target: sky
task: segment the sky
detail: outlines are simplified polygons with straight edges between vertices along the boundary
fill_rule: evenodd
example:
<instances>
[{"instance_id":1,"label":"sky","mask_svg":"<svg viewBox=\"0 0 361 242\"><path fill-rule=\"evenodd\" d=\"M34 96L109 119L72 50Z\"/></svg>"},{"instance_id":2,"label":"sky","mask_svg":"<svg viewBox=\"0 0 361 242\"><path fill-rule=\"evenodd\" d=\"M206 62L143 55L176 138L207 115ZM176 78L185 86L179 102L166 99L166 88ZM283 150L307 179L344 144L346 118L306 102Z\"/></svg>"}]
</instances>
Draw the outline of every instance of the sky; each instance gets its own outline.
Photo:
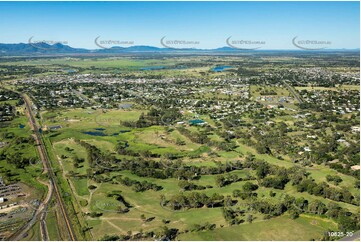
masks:
<instances>
[{"instance_id":1,"label":"sky","mask_svg":"<svg viewBox=\"0 0 361 242\"><path fill-rule=\"evenodd\" d=\"M164 36L163 43L169 43L173 40L190 41L188 47L203 48L215 48L227 46L226 40L230 37L229 42L238 44L242 41L259 41L255 44L248 45L269 49L296 49L291 40L297 36L297 40L327 41L327 48L335 49L344 48L350 49L359 48L360 38L360 2L0 2L0 43L28 43L30 38L33 42L45 40L64 43L73 47L93 49L99 48L95 43L95 39L99 36L97 43L109 44L106 40L129 42L118 45L126 47L130 44L162 47L161 40Z\"/></svg>"}]
</instances>

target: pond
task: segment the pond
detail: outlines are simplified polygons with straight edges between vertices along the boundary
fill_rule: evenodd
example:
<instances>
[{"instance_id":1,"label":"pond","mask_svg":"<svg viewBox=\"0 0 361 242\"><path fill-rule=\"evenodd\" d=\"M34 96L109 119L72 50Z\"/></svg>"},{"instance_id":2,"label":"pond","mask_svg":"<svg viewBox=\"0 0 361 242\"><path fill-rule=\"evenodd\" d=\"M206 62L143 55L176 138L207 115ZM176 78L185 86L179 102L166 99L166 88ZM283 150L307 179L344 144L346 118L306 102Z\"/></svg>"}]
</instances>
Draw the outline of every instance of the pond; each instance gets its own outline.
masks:
<instances>
[{"instance_id":1,"label":"pond","mask_svg":"<svg viewBox=\"0 0 361 242\"><path fill-rule=\"evenodd\" d=\"M85 131L87 132L83 132L81 133L87 134L93 136L109 136L103 132L97 131Z\"/></svg>"},{"instance_id":2,"label":"pond","mask_svg":"<svg viewBox=\"0 0 361 242\"><path fill-rule=\"evenodd\" d=\"M107 130L103 128L96 128L94 129L98 131L90 131L82 132L82 133L93 136L116 136L122 133L126 133L131 131L129 130L120 130L120 131L115 133L109 134L104 133L103 131Z\"/></svg>"},{"instance_id":3,"label":"pond","mask_svg":"<svg viewBox=\"0 0 361 242\"><path fill-rule=\"evenodd\" d=\"M145 71L150 70L158 70L165 69L165 67L163 66L150 66L148 67L144 67L139 69Z\"/></svg>"},{"instance_id":4,"label":"pond","mask_svg":"<svg viewBox=\"0 0 361 242\"><path fill-rule=\"evenodd\" d=\"M212 71L217 72L221 72L225 70L225 69L234 68L231 66L216 66L218 67L214 67L212 70Z\"/></svg>"}]
</instances>

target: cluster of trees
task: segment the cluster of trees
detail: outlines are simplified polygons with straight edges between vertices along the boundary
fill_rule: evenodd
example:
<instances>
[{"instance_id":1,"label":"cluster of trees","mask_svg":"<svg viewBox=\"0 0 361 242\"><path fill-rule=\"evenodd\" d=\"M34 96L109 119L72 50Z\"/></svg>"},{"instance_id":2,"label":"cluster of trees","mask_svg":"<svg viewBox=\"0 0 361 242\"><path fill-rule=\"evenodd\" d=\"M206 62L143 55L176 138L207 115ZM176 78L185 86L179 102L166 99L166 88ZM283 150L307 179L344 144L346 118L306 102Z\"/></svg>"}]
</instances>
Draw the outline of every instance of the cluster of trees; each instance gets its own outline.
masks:
<instances>
[{"instance_id":1,"label":"cluster of trees","mask_svg":"<svg viewBox=\"0 0 361 242\"><path fill-rule=\"evenodd\" d=\"M262 180L261 185L265 187L271 187L277 189L284 189L285 185L289 182L289 180L287 176L278 176L274 177L267 177Z\"/></svg>"},{"instance_id":2,"label":"cluster of trees","mask_svg":"<svg viewBox=\"0 0 361 242\"><path fill-rule=\"evenodd\" d=\"M233 197L238 198L238 197L242 199L243 200L248 199L246 198L256 197L259 195L256 192L240 190L238 189L234 189L232 193Z\"/></svg>"},{"instance_id":3,"label":"cluster of trees","mask_svg":"<svg viewBox=\"0 0 361 242\"><path fill-rule=\"evenodd\" d=\"M273 217L282 215L287 211L293 219L297 218L301 213L308 213L327 216L328 218L335 219L338 223L340 231L349 231L356 230L359 226L359 213L353 214L346 209L342 208L335 203L331 202L327 205L318 200L315 200L310 202L302 197L296 198L286 194L280 203L274 203L264 200L259 200L256 198L248 199L247 204L249 211L256 211L265 215L264 219L269 219ZM245 211L239 209L241 208L234 209L230 207L225 207L223 210L223 215L229 224L238 224L244 222L243 215Z\"/></svg>"},{"instance_id":4,"label":"cluster of trees","mask_svg":"<svg viewBox=\"0 0 361 242\"><path fill-rule=\"evenodd\" d=\"M127 177L123 178L120 175L116 180L120 182L122 184L126 186L132 187L132 191L133 190L137 192L142 192L147 190L151 190L158 191L163 189L163 187L153 183L147 181L143 181L141 182Z\"/></svg>"},{"instance_id":5,"label":"cluster of trees","mask_svg":"<svg viewBox=\"0 0 361 242\"><path fill-rule=\"evenodd\" d=\"M357 205L359 204L359 200L353 196L349 190L345 189L341 189L329 186L326 182L318 184L311 178L308 177L309 173L305 172L305 170L297 167L287 168L282 168L268 164L265 162L256 160L252 157L246 157L246 161L243 165L244 167L248 167L256 170L256 175L261 180L259 184L266 187L270 187L278 189L284 189L285 185L290 181L292 182L292 185L296 186L298 192L307 192L312 195L320 196L336 201L340 201L352 204ZM339 182L343 180L340 177L336 176L327 176L329 181Z\"/></svg>"},{"instance_id":6,"label":"cluster of trees","mask_svg":"<svg viewBox=\"0 0 361 242\"><path fill-rule=\"evenodd\" d=\"M359 212L355 214L352 213L346 209L341 207L335 203L331 202L327 205L318 200L315 200L309 203L306 199L300 198L297 199L291 196L287 195L284 200L285 205L289 208L293 203L293 208L290 209L295 211L294 214L299 214L304 212L309 213L328 216L328 218L336 220L338 224L340 231L351 231L359 229L360 224Z\"/></svg>"},{"instance_id":7,"label":"cluster of trees","mask_svg":"<svg viewBox=\"0 0 361 242\"><path fill-rule=\"evenodd\" d=\"M137 233L133 233L132 231L128 231L126 234L116 235L105 235L99 240L104 241L141 241L145 240L148 241L156 239L156 240L161 241L168 241L175 240L179 232L178 229L174 228L169 228L166 226L162 226L164 227L161 227L155 231L151 231L143 232L143 228Z\"/></svg>"},{"instance_id":8,"label":"cluster of trees","mask_svg":"<svg viewBox=\"0 0 361 242\"><path fill-rule=\"evenodd\" d=\"M285 185L289 182L289 174L293 174L293 168L292 168L288 170L287 169L271 165L265 162L266 161L255 160L253 156L246 156L246 162L243 164L245 168L246 167L254 169L256 171L256 175L257 177L260 181L260 185L267 187L271 187L277 189L284 189Z\"/></svg>"},{"instance_id":9,"label":"cluster of trees","mask_svg":"<svg viewBox=\"0 0 361 242\"><path fill-rule=\"evenodd\" d=\"M219 150L228 151L232 151L238 147L236 143L233 141L230 140L226 141L209 141L207 144L207 145L215 147L219 149Z\"/></svg>"},{"instance_id":10,"label":"cluster of trees","mask_svg":"<svg viewBox=\"0 0 361 242\"><path fill-rule=\"evenodd\" d=\"M194 183L187 180L181 180L180 182L179 180L178 186L184 191L198 190L202 190L206 189L206 187L201 185L198 185Z\"/></svg>"},{"instance_id":11,"label":"cluster of trees","mask_svg":"<svg viewBox=\"0 0 361 242\"><path fill-rule=\"evenodd\" d=\"M307 178L299 182L296 186L298 192L307 192L312 195L319 196L330 199L336 201L340 201L356 205L359 205L359 201L354 198L354 197L349 190L345 189L340 189L332 187L330 187L327 183L323 182L319 184L316 183L313 179Z\"/></svg>"},{"instance_id":12,"label":"cluster of trees","mask_svg":"<svg viewBox=\"0 0 361 242\"><path fill-rule=\"evenodd\" d=\"M178 127L177 129L180 133L188 138L193 142L201 144L207 144L210 140L208 136L207 135L207 131L203 131L203 130L199 132L195 131L193 131L193 132L189 130L184 127Z\"/></svg>"},{"instance_id":13,"label":"cluster of trees","mask_svg":"<svg viewBox=\"0 0 361 242\"><path fill-rule=\"evenodd\" d=\"M143 232L141 228L141 232L133 234L133 232L129 230L127 234L113 235L109 235L107 234L103 236L100 240L103 241L134 241L147 240L151 240L154 236L154 231L144 232Z\"/></svg>"},{"instance_id":14,"label":"cluster of trees","mask_svg":"<svg viewBox=\"0 0 361 242\"><path fill-rule=\"evenodd\" d=\"M76 141L87 150L87 155L91 169L88 173L89 176L94 178L94 174L101 174L109 170L118 171L123 170L127 170L136 175L142 177L149 177L161 179L176 178L179 180L188 180L198 179L200 175L208 175L221 174L232 171L243 169L242 163L238 161L217 164L215 167L205 166L192 166L184 164L181 160L160 162L143 158L144 157L133 157L133 159L126 159L118 160L115 156L108 154L103 154L97 147L83 141L78 140ZM249 179L254 179L250 177Z\"/></svg>"},{"instance_id":15,"label":"cluster of trees","mask_svg":"<svg viewBox=\"0 0 361 242\"><path fill-rule=\"evenodd\" d=\"M168 201L163 195L161 198L161 205L169 207L173 210L187 209L192 208L199 208L204 206L213 208L216 207L223 207L224 205L225 200L224 196L217 193L212 194L211 196L208 196L204 193L192 192L187 194L181 193L171 196Z\"/></svg>"},{"instance_id":16,"label":"cluster of trees","mask_svg":"<svg viewBox=\"0 0 361 242\"><path fill-rule=\"evenodd\" d=\"M192 232L207 231L214 230L216 228L216 224L212 224L208 222L207 222L203 224L196 224L192 225L192 227L188 230Z\"/></svg>"},{"instance_id":17,"label":"cluster of trees","mask_svg":"<svg viewBox=\"0 0 361 242\"><path fill-rule=\"evenodd\" d=\"M87 155L90 167L93 168L100 164L101 163L103 168L104 167L108 166L110 167L112 163L115 159L116 158L109 155L106 155L102 154L100 150L95 146L88 143L84 141L78 140L74 140L86 149L87 153Z\"/></svg>"},{"instance_id":18,"label":"cluster of trees","mask_svg":"<svg viewBox=\"0 0 361 242\"><path fill-rule=\"evenodd\" d=\"M81 162L82 164L85 160L84 158L80 158L76 156L74 156L73 159L73 164L74 168L80 168L82 167Z\"/></svg>"},{"instance_id":19,"label":"cluster of trees","mask_svg":"<svg viewBox=\"0 0 361 242\"><path fill-rule=\"evenodd\" d=\"M20 153L15 154L11 153L1 153L0 156L0 160L6 160L7 163L15 165L16 168L23 169L27 166L31 164L35 164L37 159L34 157L25 157L21 155L24 155Z\"/></svg>"},{"instance_id":20,"label":"cluster of trees","mask_svg":"<svg viewBox=\"0 0 361 242\"><path fill-rule=\"evenodd\" d=\"M4 134L4 137L13 139L10 143L10 144L6 146L1 150L0 155L0 160L5 160L7 163L15 165L16 168L24 169L27 166L31 164L35 164L37 159L35 156L31 157L23 150L26 150L27 146L33 146L35 143L34 139L31 136L27 137L17 137L11 132Z\"/></svg>"},{"instance_id":21,"label":"cluster of trees","mask_svg":"<svg viewBox=\"0 0 361 242\"><path fill-rule=\"evenodd\" d=\"M328 175L327 174L326 179L328 182L332 182L336 185L337 185L343 181L341 177L336 175Z\"/></svg>"},{"instance_id":22,"label":"cluster of trees","mask_svg":"<svg viewBox=\"0 0 361 242\"><path fill-rule=\"evenodd\" d=\"M131 127L142 128L149 127L155 125L168 125L173 123L182 116L179 110L174 108L169 108L165 109L159 108L160 109L152 108L151 108L147 114L142 113L137 121L133 122L134 121L124 121L123 124L127 127Z\"/></svg>"},{"instance_id":23,"label":"cluster of trees","mask_svg":"<svg viewBox=\"0 0 361 242\"><path fill-rule=\"evenodd\" d=\"M94 174L101 174L109 170L127 170L136 175L142 177L150 177L160 179L175 178L179 180L191 180L198 179L202 175L208 175L221 174L232 171L244 169L240 161L220 163L213 167L207 166L192 166L184 164L181 160L161 162L145 159L142 157L135 157L129 160L125 159L120 160L111 155L102 153L98 148L83 141L78 141L82 146L86 148L88 157L92 171L89 170L88 175L94 179ZM246 179L254 179L252 176Z\"/></svg>"},{"instance_id":24,"label":"cluster of trees","mask_svg":"<svg viewBox=\"0 0 361 242\"><path fill-rule=\"evenodd\" d=\"M232 174L228 173L224 175L217 175L215 179L215 182L218 187L222 187L230 184L236 182L243 180L240 178L235 174Z\"/></svg>"},{"instance_id":25,"label":"cluster of trees","mask_svg":"<svg viewBox=\"0 0 361 242\"><path fill-rule=\"evenodd\" d=\"M245 220L243 219L245 211L243 210L237 209L233 209L229 207L224 207L223 206L222 211L223 216L229 225L234 225L239 224L245 222Z\"/></svg>"},{"instance_id":26,"label":"cluster of trees","mask_svg":"<svg viewBox=\"0 0 361 242\"><path fill-rule=\"evenodd\" d=\"M100 212L89 212L91 213L87 213L85 214L91 217L91 218L95 218L100 217L104 214Z\"/></svg>"},{"instance_id":27,"label":"cluster of trees","mask_svg":"<svg viewBox=\"0 0 361 242\"><path fill-rule=\"evenodd\" d=\"M259 212L263 214L269 215L272 217L279 216L283 214L287 209L286 205L283 202L274 204L264 200L259 200L255 199L254 201L250 202L249 206L250 210L254 210Z\"/></svg>"},{"instance_id":28,"label":"cluster of trees","mask_svg":"<svg viewBox=\"0 0 361 242\"><path fill-rule=\"evenodd\" d=\"M156 231L155 232L155 238L160 241L169 241L173 240L177 237L179 230L174 228L169 228L166 226L164 226L162 227Z\"/></svg>"}]
</instances>

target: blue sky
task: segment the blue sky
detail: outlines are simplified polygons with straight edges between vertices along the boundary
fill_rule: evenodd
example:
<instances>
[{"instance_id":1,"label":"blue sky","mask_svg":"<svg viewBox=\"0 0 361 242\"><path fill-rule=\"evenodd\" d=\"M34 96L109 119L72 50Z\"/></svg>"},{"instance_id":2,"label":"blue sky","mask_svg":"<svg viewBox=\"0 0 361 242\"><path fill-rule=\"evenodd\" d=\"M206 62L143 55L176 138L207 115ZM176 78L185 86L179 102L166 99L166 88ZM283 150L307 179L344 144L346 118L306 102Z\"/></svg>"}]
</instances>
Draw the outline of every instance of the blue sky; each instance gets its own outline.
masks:
<instances>
[{"instance_id":1,"label":"blue sky","mask_svg":"<svg viewBox=\"0 0 361 242\"><path fill-rule=\"evenodd\" d=\"M213 48L226 46L226 39L230 36L235 40L252 40L265 42L263 49L296 49L292 44L292 38L296 36L301 39L331 41L330 48L359 48L360 37L360 28L359 21L360 17L359 2L0 2L0 43L27 43L29 38L33 36L33 40L44 40L63 41L74 47L95 48L94 39L98 36L105 40L134 41L134 45L149 45L161 47L160 40L164 35L168 39L195 41L199 42L198 48Z\"/></svg>"}]
</instances>

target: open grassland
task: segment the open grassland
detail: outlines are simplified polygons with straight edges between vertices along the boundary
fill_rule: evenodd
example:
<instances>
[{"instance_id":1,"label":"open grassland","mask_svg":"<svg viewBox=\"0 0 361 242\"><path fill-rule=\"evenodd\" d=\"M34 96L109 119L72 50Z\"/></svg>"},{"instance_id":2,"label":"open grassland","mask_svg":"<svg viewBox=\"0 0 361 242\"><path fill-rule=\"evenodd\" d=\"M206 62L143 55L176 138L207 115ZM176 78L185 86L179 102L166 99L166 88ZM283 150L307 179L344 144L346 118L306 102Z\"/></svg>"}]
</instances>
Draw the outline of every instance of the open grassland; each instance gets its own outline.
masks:
<instances>
[{"instance_id":1,"label":"open grassland","mask_svg":"<svg viewBox=\"0 0 361 242\"><path fill-rule=\"evenodd\" d=\"M317 240L321 239L325 230L332 228L336 229L336 225L332 221L314 216L303 215L294 221L287 216L283 216L266 221L254 222L250 224L245 224L223 228L218 228L213 231L198 232L185 234L180 236L180 240L216 240L220 241L237 240L241 241L252 240L313 240L311 239Z\"/></svg>"}]
</instances>

